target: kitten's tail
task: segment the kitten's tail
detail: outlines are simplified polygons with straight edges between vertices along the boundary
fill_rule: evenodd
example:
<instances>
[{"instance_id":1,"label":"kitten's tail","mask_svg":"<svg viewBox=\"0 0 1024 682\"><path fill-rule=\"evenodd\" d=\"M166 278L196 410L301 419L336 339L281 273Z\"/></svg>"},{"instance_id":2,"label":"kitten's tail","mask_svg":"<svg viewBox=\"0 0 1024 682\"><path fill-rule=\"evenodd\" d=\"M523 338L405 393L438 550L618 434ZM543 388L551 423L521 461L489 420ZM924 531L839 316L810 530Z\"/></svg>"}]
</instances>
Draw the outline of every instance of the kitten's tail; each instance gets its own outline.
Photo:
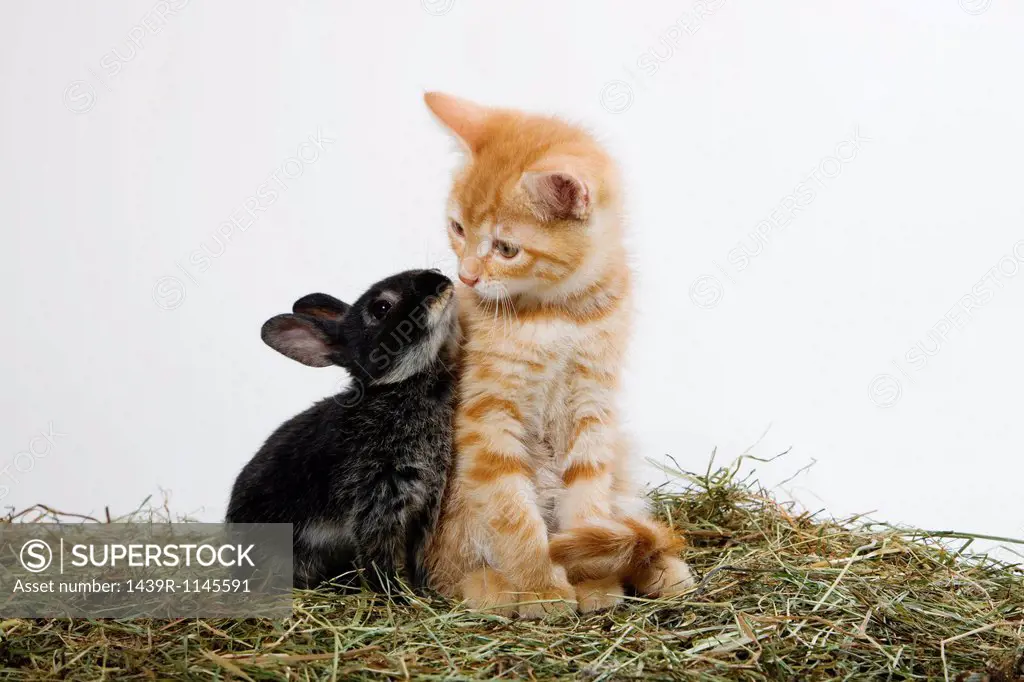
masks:
<instances>
[{"instance_id":1,"label":"kitten's tail","mask_svg":"<svg viewBox=\"0 0 1024 682\"><path fill-rule=\"evenodd\" d=\"M553 536L549 544L550 555L553 561L565 567L570 581L576 583L586 580L597 580L613 575L625 579L638 574L655 563L662 554L677 554L686 544L684 539L677 535L668 527L652 519L640 518L627 518L620 521L613 521L573 528Z\"/></svg>"}]
</instances>

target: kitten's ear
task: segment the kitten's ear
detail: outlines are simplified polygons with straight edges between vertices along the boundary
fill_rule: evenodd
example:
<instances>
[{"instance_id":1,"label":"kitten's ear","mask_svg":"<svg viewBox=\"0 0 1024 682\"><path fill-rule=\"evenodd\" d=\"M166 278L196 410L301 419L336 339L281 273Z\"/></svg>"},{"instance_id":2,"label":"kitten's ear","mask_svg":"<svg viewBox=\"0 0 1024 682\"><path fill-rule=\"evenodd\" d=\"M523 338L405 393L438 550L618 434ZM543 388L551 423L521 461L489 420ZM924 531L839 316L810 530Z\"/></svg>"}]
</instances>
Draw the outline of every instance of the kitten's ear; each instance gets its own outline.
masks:
<instances>
[{"instance_id":1,"label":"kitten's ear","mask_svg":"<svg viewBox=\"0 0 1024 682\"><path fill-rule=\"evenodd\" d=\"M261 330L261 337L266 344L284 355L305 365L315 367L324 367L336 364L332 357L340 349L325 329L324 324L313 317L305 315L284 314L273 317L264 324Z\"/></svg>"},{"instance_id":2,"label":"kitten's ear","mask_svg":"<svg viewBox=\"0 0 1024 682\"><path fill-rule=\"evenodd\" d=\"M521 185L529 196L533 209L542 220L565 220L569 219L582 220L589 216L591 208L591 195L587 184L574 174L564 171L531 171L523 174Z\"/></svg>"},{"instance_id":3,"label":"kitten's ear","mask_svg":"<svg viewBox=\"0 0 1024 682\"><path fill-rule=\"evenodd\" d=\"M488 117L488 109L470 101L439 92L428 92L423 95L425 103L444 126L471 152L478 149L484 138L485 123Z\"/></svg>"},{"instance_id":4,"label":"kitten's ear","mask_svg":"<svg viewBox=\"0 0 1024 682\"><path fill-rule=\"evenodd\" d=\"M348 311L351 306L329 295L321 293L312 293L301 298L294 303L292 309L295 314L306 315L324 320L340 321Z\"/></svg>"}]
</instances>

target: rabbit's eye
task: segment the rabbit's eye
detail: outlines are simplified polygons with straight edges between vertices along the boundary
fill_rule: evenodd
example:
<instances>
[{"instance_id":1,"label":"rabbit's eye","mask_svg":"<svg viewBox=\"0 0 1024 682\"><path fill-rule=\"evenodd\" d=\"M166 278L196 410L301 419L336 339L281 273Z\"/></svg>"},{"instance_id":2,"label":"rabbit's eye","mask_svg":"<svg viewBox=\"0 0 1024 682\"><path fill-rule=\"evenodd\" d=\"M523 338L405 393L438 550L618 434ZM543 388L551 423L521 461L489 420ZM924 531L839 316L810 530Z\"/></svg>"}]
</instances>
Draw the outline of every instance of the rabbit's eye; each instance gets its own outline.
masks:
<instances>
[{"instance_id":1,"label":"rabbit's eye","mask_svg":"<svg viewBox=\"0 0 1024 682\"><path fill-rule=\"evenodd\" d=\"M518 246L502 241L495 241L495 248L497 251L503 258L510 259L516 256L520 250Z\"/></svg>"},{"instance_id":2,"label":"rabbit's eye","mask_svg":"<svg viewBox=\"0 0 1024 682\"><path fill-rule=\"evenodd\" d=\"M371 313L375 319L379 320L383 319L392 308L392 304L386 300L382 299L373 303L370 308Z\"/></svg>"},{"instance_id":3,"label":"rabbit's eye","mask_svg":"<svg viewBox=\"0 0 1024 682\"><path fill-rule=\"evenodd\" d=\"M464 235L464 229L462 225L457 221L453 219L450 219L449 222L450 229L458 236L463 237Z\"/></svg>"}]
</instances>

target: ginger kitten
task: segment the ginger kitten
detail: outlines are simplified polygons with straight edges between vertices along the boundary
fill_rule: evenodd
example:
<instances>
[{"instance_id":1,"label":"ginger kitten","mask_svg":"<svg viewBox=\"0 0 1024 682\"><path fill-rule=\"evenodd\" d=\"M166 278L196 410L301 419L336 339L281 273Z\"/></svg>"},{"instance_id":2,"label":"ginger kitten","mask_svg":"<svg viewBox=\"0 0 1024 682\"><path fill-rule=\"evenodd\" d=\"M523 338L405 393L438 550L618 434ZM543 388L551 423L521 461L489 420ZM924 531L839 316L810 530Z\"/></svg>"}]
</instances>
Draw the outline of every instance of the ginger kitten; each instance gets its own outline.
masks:
<instances>
[{"instance_id":1,"label":"ginger kitten","mask_svg":"<svg viewBox=\"0 0 1024 682\"><path fill-rule=\"evenodd\" d=\"M456 457L440 525L427 557L433 584L444 593L465 599L472 608L498 608L532 617L577 600L582 611L611 606L621 598L623 581L648 594L680 592L692 584L691 572L675 554L681 544L669 530L650 519L628 476L630 454L619 431L615 402L631 317L631 279L622 238L621 199L615 164L587 132L558 119L482 106L444 94L427 93L426 104L468 152L465 166L456 174L448 205L448 237L459 262L459 304L465 341L463 371L455 422Z\"/></svg>"}]
</instances>

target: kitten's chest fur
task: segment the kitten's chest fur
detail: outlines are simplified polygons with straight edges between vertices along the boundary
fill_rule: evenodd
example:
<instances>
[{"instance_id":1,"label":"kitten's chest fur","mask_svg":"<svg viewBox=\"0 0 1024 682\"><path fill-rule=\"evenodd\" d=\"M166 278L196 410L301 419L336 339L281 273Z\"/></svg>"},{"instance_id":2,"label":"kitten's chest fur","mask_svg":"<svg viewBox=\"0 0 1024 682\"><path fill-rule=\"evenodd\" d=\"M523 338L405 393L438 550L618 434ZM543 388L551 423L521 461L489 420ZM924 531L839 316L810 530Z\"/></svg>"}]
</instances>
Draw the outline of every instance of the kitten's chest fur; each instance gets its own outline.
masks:
<instances>
[{"instance_id":1,"label":"kitten's chest fur","mask_svg":"<svg viewBox=\"0 0 1024 682\"><path fill-rule=\"evenodd\" d=\"M518 319L514 316L495 321L482 312L468 326L467 348L487 355L512 382L515 388L510 391L509 384L491 388L518 406L526 436L526 443L537 478L535 483L539 489L561 487L561 477L566 465L567 448L575 425L572 399L574 372L582 356L591 355L608 341L607 328L603 325L583 326L569 320L553 317Z\"/></svg>"},{"instance_id":2,"label":"kitten's chest fur","mask_svg":"<svg viewBox=\"0 0 1024 682\"><path fill-rule=\"evenodd\" d=\"M492 326L485 323L486 327L470 343L483 351L500 354L502 371L515 377L517 386L507 397L519 406L525 426L535 440L557 438L558 432L566 428L568 398L571 386L571 369L582 346L593 342L589 334L571 324L559 320L517 321L513 319Z\"/></svg>"}]
</instances>

